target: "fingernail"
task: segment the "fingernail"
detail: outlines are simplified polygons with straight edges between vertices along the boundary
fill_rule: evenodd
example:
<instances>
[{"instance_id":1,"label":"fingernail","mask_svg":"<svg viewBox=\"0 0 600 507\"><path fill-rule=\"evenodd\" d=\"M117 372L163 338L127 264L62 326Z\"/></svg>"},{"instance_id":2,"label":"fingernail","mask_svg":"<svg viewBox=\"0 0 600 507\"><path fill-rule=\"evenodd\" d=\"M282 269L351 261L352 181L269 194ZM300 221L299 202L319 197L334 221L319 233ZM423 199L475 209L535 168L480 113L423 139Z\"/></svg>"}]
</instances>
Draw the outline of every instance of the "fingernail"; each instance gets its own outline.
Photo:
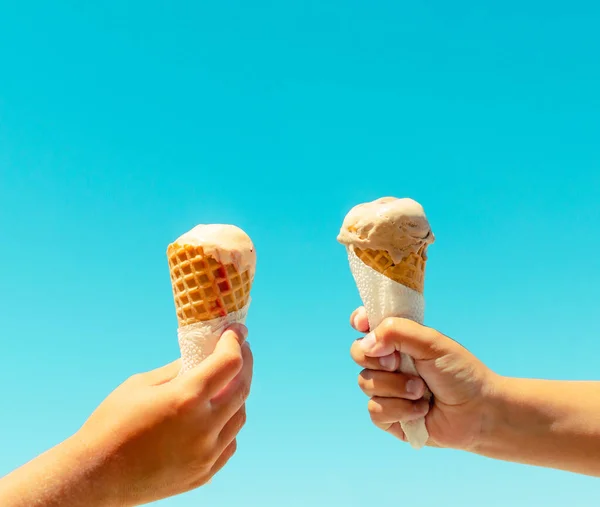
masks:
<instances>
[{"instance_id":1,"label":"fingernail","mask_svg":"<svg viewBox=\"0 0 600 507\"><path fill-rule=\"evenodd\" d=\"M417 420L425 416L429 409L429 405L422 400L413 402L412 407L412 412L405 415L402 422L409 422Z\"/></svg>"},{"instance_id":2,"label":"fingernail","mask_svg":"<svg viewBox=\"0 0 600 507\"><path fill-rule=\"evenodd\" d=\"M227 330L231 330L235 332L240 333L245 340L248 335L248 331L247 327L243 324L233 324L227 328Z\"/></svg>"},{"instance_id":3,"label":"fingernail","mask_svg":"<svg viewBox=\"0 0 600 507\"><path fill-rule=\"evenodd\" d=\"M355 314L352 320L352 324L353 328L357 329L358 325L357 323L358 319L358 314Z\"/></svg>"},{"instance_id":4,"label":"fingernail","mask_svg":"<svg viewBox=\"0 0 600 507\"><path fill-rule=\"evenodd\" d=\"M385 369L390 371L394 371L396 368L396 360L394 355L390 355L382 357L379 360L381 366Z\"/></svg>"},{"instance_id":5,"label":"fingernail","mask_svg":"<svg viewBox=\"0 0 600 507\"><path fill-rule=\"evenodd\" d=\"M421 394L422 391L424 387L424 382L420 379L412 379L407 381L406 386L406 392L409 394L417 395Z\"/></svg>"},{"instance_id":6,"label":"fingernail","mask_svg":"<svg viewBox=\"0 0 600 507\"><path fill-rule=\"evenodd\" d=\"M364 321L366 320L367 321L366 330L364 328L361 330L365 331L369 331L368 318L366 311L363 306L363 308L361 308L357 314L356 319L356 326L358 329L358 324L361 319Z\"/></svg>"},{"instance_id":7,"label":"fingernail","mask_svg":"<svg viewBox=\"0 0 600 507\"><path fill-rule=\"evenodd\" d=\"M414 411L417 414L423 415L426 414L429 410L429 404L427 401L423 400L418 401L413 404Z\"/></svg>"},{"instance_id":8,"label":"fingernail","mask_svg":"<svg viewBox=\"0 0 600 507\"><path fill-rule=\"evenodd\" d=\"M360 341L360 346L364 353L365 352L369 352L376 343L376 339L375 334L372 332L368 334Z\"/></svg>"}]
</instances>

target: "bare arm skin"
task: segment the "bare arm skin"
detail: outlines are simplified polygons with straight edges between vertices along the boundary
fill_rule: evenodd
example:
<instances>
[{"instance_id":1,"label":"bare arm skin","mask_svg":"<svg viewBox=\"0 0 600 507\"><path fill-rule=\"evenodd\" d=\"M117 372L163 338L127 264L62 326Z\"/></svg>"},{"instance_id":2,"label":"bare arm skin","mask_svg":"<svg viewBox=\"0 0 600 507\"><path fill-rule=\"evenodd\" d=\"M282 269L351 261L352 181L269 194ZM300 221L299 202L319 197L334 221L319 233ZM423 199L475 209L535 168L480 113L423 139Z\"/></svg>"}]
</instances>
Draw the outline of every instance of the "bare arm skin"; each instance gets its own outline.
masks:
<instances>
[{"instance_id":1,"label":"bare arm skin","mask_svg":"<svg viewBox=\"0 0 600 507\"><path fill-rule=\"evenodd\" d=\"M533 465L553 468L600 477L600 382L574 382L498 377L494 392L491 397L489 409L489 425L483 439L477 447L476 452L490 457Z\"/></svg>"}]
</instances>

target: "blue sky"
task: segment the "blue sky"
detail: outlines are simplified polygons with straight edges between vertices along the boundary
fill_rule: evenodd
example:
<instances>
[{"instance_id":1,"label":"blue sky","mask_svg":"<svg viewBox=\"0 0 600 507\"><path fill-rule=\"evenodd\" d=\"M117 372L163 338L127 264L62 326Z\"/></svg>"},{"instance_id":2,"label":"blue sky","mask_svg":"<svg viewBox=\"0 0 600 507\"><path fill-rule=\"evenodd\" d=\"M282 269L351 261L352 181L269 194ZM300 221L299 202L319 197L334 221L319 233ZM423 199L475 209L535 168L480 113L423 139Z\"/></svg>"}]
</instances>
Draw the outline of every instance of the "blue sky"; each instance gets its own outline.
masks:
<instances>
[{"instance_id":1,"label":"blue sky","mask_svg":"<svg viewBox=\"0 0 600 507\"><path fill-rule=\"evenodd\" d=\"M441 450L414 451L372 427L347 349L356 335L346 321L359 302L343 249L335 240L342 218L352 205L386 195L414 197L424 205L438 241L430 249L426 287L427 323L458 339L495 370L507 375L568 379L598 379L600 276L600 125L599 8L595 2L443 2L267 1L173 2L9 2L0 0L0 286L0 476L74 432L101 400L128 375L162 365L178 356L175 318L165 253L167 243L199 222L235 223L251 234L258 252L258 270L248 322L255 359L255 380L238 454L210 486L159 505L344 506L383 505L592 506L600 493L598 480Z\"/></svg>"}]
</instances>

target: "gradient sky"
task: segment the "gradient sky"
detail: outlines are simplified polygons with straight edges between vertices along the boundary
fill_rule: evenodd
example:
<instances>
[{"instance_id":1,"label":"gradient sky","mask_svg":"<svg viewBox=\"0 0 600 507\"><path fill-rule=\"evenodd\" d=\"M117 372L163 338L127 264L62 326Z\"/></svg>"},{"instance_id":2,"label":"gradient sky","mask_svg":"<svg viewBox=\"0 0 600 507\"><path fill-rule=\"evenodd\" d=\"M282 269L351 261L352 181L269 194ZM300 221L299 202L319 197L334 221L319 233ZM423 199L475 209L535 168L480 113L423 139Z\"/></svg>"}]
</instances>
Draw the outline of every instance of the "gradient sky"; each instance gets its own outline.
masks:
<instances>
[{"instance_id":1,"label":"gradient sky","mask_svg":"<svg viewBox=\"0 0 600 507\"><path fill-rule=\"evenodd\" d=\"M248 323L255 360L255 379L237 455L208 487L158 504L162 506L417 506L460 505L464 507L597 506L600 480L496 461L452 451L429 449L416 452L371 425L348 351L355 334L346 322L359 301L343 248L335 240L342 218L352 205L386 195L414 197L424 205L437 238L428 262L426 322L462 342L497 372L508 375L564 379L599 379L600 331L600 68L599 3L507 0L498 4L473 0L400 2L312 1L162 1L0 1L0 342L0 476L73 433L108 393L130 374L163 365L178 356L176 324L165 253L167 244L197 223L218 222L238 224L252 236L258 252L258 269Z\"/></svg>"}]
</instances>

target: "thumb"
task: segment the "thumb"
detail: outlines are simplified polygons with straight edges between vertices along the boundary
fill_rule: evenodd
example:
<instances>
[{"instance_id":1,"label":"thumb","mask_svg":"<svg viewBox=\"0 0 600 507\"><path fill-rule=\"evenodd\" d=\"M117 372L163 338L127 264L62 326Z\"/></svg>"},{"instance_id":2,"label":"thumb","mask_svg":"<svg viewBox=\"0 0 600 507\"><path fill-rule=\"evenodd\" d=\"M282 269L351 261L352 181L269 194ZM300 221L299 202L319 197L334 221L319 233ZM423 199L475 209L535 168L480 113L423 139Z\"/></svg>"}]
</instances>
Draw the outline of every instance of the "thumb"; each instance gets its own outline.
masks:
<instances>
[{"instance_id":1,"label":"thumb","mask_svg":"<svg viewBox=\"0 0 600 507\"><path fill-rule=\"evenodd\" d=\"M243 359L242 346L246 340L248 329L243 324L233 324L226 329L218 341L214 352L204 359L201 363L185 373L181 378L182 382L188 385L191 390L198 392L203 392L207 398L212 398L232 380L241 370L243 366Z\"/></svg>"},{"instance_id":2,"label":"thumb","mask_svg":"<svg viewBox=\"0 0 600 507\"><path fill-rule=\"evenodd\" d=\"M174 379L178 375L181 368L181 361L182 360L178 359L166 365L150 371L143 373L144 379L149 385L153 385L155 386L159 385L164 384Z\"/></svg>"},{"instance_id":3,"label":"thumb","mask_svg":"<svg viewBox=\"0 0 600 507\"><path fill-rule=\"evenodd\" d=\"M417 360L425 360L434 359L442 355L442 347L446 337L436 331L408 319L400 318L387 318L376 328L359 341L360 347L365 355L371 357L383 357L398 352L406 354Z\"/></svg>"}]
</instances>

